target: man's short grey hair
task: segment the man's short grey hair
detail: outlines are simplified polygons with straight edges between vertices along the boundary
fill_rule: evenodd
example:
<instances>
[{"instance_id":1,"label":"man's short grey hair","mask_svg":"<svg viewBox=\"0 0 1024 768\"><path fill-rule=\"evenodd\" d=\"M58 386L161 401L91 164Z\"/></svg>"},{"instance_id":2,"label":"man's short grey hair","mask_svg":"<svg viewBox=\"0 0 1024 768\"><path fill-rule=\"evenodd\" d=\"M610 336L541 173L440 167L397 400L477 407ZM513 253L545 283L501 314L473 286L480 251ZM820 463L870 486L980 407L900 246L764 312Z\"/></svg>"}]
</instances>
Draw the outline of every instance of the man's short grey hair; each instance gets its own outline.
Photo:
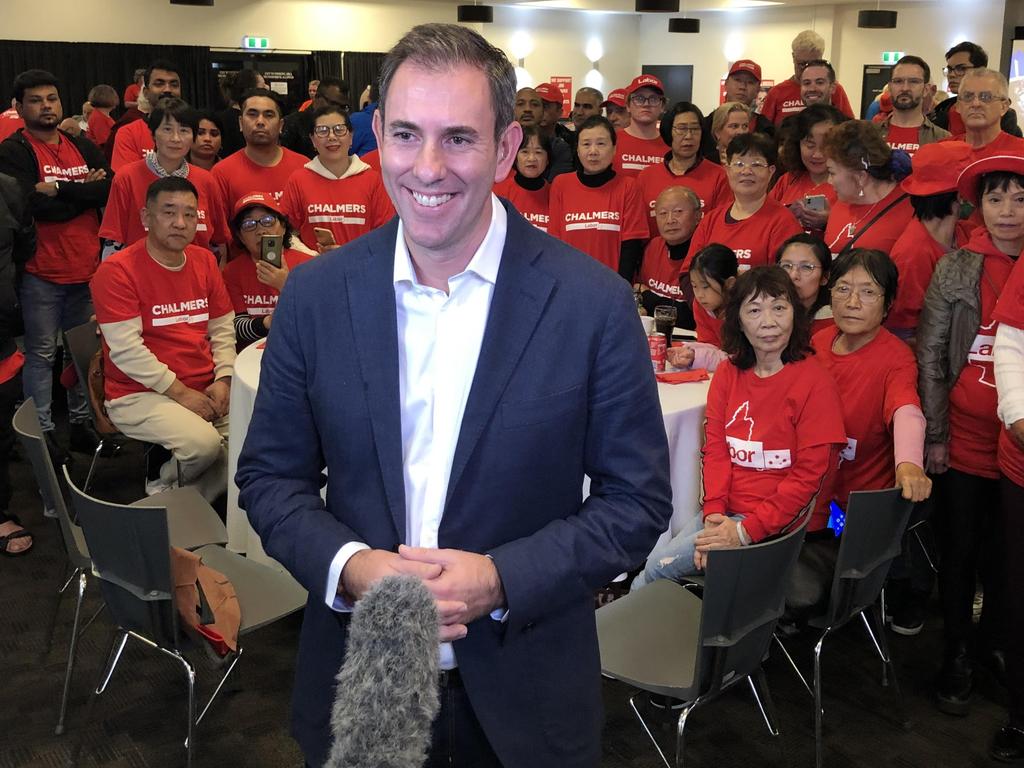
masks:
<instances>
[{"instance_id":1,"label":"man's short grey hair","mask_svg":"<svg viewBox=\"0 0 1024 768\"><path fill-rule=\"evenodd\" d=\"M964 75L958 88L962 91L964 87L964 83L969 80L984 78L990 78L996 81L1001 92L1000 95L1004 98L1008 96L1009 88L1007 79L1003 73L999 71L981 67L968 70Z\"/></svg>"},{"instance_id":2,"label":"man's short grey hair","mask_svg":"<svg viewBox=\"0 0 1024 768\"><path fill-rule=\"evenodd\" d=\"M825 40L821 35L812 30L802 30L793 40L791 46L792 52L802 51L806 52L813 51L823 54L825 49Z\"/></svg>"},{"instance_id":3,"label":"man's short grey hair","mask_svg":"<svg viewBox=\"0 0 1024 768\"><path fill-rule=\"evenodd\" d=\"M583 86L578 90L577 94L585 94L596 97L598 103L602 102L604 99L603 95L601 91L595 88L587 86Z\"/></svg>"},{"instance_id":4,"label":"man's short grey hair","mask_svg":"<svg viewBox=\"0 0 1024 768\"><path fill-rule=\"evenodd\" d=\"M684 198L696 212L701 209L701 200L695 191L687 186L679 186L671 186L662 190L657 197L655 203L659 200L669 195L678 195Z\"/></svg>"},{"instance_id":5,"label":"man's short grey hair","mask_svg":"<svg viewBox=\"0 0 1024 768\"><path fill-rule=\"evenodd\" d=\"M406 62L427 70L442 73L462 65L479 68L485 75L490 85L491 99L495 121L495 140L497 141L512 122L516 88L516 79L514 69L504 52L488 43L481 35L468 28L453 24L431 23L415 26L388 52L382 65L379 78L381 121L385 120L387 99L391 81L400 66Z\"/></svg>"}]
</instances>

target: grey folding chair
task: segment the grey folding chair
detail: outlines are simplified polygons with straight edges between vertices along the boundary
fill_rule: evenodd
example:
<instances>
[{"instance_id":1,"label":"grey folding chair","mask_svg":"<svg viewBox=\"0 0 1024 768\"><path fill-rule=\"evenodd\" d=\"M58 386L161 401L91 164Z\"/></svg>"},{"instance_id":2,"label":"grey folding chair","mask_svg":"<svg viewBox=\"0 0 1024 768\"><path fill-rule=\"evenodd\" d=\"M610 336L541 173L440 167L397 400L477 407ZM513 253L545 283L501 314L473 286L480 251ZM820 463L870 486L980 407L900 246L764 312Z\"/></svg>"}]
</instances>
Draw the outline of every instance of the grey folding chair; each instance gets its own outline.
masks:
<instances>
[{"instance_id":1,"label":"grey folding chair","mask_svg":"<svg viewBox=\"0 0 1024 768\"><path fill-rule=\"evenodd\" d=\"M187 765L191 766L195 742L194 729L206 714L242 654L241 646L224 660L227 668L200 714L196 717L195 679L196 669L183 653L192 644L179 625L170 566L169 510L150 497L144 506L124 506L96 500L69 484L73 507L77 511L92 557L93 570L99 578L104 601L117 626L113 645L95 693L98 697L106 688L130 636L180 662L186 674L188 687ZM290 575L248 560L219 546L203 546L195 551L207 565L225 575L236 590L241 611L241 636L299 610L305 604L306 593Z\"/></svg>"},{"instance_id":2,"label":"grey folding chair","mask_svg":"<svg viewBox=\"0 0 1024 768\"><path fill-rule=\"evenodd\" d=\"M603 674L640 689L630 697L630 706L667 767L672 768L636 703L642 692L669 697L683 702L677 723L675 766L683 766L686 720L696 707L704 704L738 682L747 681L771 735L777 738L776 716L762 667L777 621L783 612L786 577L794 565L804 537L806 520L794 531L771 541L733 549L714 550L709 553L702 596L671 580L656 581L599 609L596 614Z\"/></svg>"},{"instance_id":3,"label":"grey folding chair","mask_svg":"<svg viewBox=\"0 0 1024 768\"><path fill-rule=\"evenodd\" d=\"M823 612L808 621L809 626L821 630L821 635L814 648L815 749L817 768L823 766L823 720L821 666L822 651L826 638L850 621L859 617L882 663L882 686L892 685L899 703L901 720L906 723L904 702L887 642L879 599L892 561L901 552L901 543L913 506L912 502L902 498L900 488L873 491L859 491L850 494L829 600ZM786 657L806 688L812 690L787 651Z\"/></svg>"}]
</instances>

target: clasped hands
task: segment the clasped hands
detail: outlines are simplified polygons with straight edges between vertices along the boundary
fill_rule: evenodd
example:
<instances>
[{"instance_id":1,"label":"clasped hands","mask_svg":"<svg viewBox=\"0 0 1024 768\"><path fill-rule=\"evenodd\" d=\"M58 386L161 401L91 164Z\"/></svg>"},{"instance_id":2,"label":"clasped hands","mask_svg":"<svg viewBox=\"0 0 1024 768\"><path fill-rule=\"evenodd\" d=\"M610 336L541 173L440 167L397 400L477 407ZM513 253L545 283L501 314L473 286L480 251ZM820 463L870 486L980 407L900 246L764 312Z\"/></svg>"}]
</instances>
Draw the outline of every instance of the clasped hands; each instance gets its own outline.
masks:
<instances>
[{"instance_id":1,"label":"clasped hands","mask_svg":"<svg viewBox=\"0 0 1024 768\"><path fill-rule=\"evenodd\" d=\"M214 382L201 392L191 388L176 380L164 394L198 415L206 421L213 422L227 415L229 411L230 399L230 383L228 378L221 378Z\"/></svg>"},{"instance_id":2,"label":"clasped hands","mask_svg":"<svg viewBox=\"0 0 1024 768\"><path fill-rule=\"evenodd\" d=\"M351 556L342 571L338 592L350 600L359 600L374 583L385 576L406 574L419 577L435 600L440 620L439 637L441 642L449 642L466 637L468 623L505 605L505 597L499 574L492 560L484 555L460 550L423 548L400 545L398 553L377 549L360 550Z\"/></svg>"},{"instance_id":3,"label":"clasped hands","mask_svg":"<svg viewBox=\"0 0 1024 768\"><path fill-rule=\"evenodd\" d=\"M708 515L704 521L704 528L695 538L694 565L701 570L705 570L708 551L713 549L724 548L734 548L742 545L737 526L738 521L734 518L717 513Z\"/></svg>"}]
</instances>

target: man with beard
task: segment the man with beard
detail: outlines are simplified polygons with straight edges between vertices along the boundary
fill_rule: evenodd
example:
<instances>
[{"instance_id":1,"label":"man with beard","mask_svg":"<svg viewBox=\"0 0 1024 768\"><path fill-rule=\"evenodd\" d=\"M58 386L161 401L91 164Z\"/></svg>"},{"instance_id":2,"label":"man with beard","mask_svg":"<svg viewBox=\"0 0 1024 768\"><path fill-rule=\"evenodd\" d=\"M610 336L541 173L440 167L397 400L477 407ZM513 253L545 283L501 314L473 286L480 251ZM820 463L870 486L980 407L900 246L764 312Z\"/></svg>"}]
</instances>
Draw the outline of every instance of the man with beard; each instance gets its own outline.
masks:
<instances>
[{"instance_id":1,"label":"man with beard","mask_svg":"<svg viewBox=\"0 0 1024 768\"><path fill-rule=\"evenodd\" d=\"M883 137L891 148L906 150L912 157L921 146L941 140L949 136L949 132L937 126L924 115L922 107L926 94L932 87L930 81L930 68L924 60L914 55L908 55L901 58L892 70L889 89L893 106L892 112L880 123Z\"/></svg>"},{"instance_id":2,"label":"man with beard","mask_svg":"<svg viewBox=\"0 0 1024 768\"><path fill-rule=\"evenodd\" d=\"M255 88L242 95L239 105L241 111L240 126L246 145L214 166L212 173L220 189L224 220L228 220L235 201L252 191L272 194L276 202L280 203L288 180L292 173L302 168L308 160L305 156L280 146L278 142L283 122L283 112L278 96L268 89Z\"/></svg>"},{"instance_id":3,"label":"man with beard","mask_svg":"<svg viewBox=\"0 0 1024 768\"><path fill-rule=\"evenodd\" d=\"M799 79L800 87L800 96L804 107L819 103L829 104L836 87L835 72L831 64L823 59L818 59L807 63Z\"/></svg>"},{"instance_id":4,"label":"man with beard","mask_svg":"<svg viewBox=\"0 0 1024 768\"><path fill-rule=\"evenodd\" d=\"M627 100L630 122L627 128L618 133L614 166L614 171L635 178L645 167L664 162L665 145L659 133L658 120L665 106L664 86L656 76L644 74L634 78L627 91Z\"/></svg>"},{"instance_id":5,"label":"man with beard","mask_svg":"<svg viewBox=\"0 0 1024 768\"><path fill-rule=\"evenodd\" d=\"M51 417L52 375L59 333L86 322L93 313L88 284L99 262L99 210L106 204L112 175L100 150L87 139L72 136L57 130L63 115L56 77L44 70L29 70L18 75L14 83L15 105L26 126L0 143L0 172L16 178L37 226L37 249L25 266L20 293L25 331L24 395L34 398L41 425L51 450L61 459L66 456L54 439L54 424ZM90 453L97 445L81 384L68 391L71 449Z\"/></svg>"},{"instance_id":6,"label":"man with beard","mask_svg":"<svg viewBox=\"0 0 1024 768\"><path fill-rule=\"evenodd\" d=\"M555 135L554 124L558 121L553 109L547 108L540 89L545 88L544 93L554 96L549 92L558 90L546 83L536 89L527 87L517 90L514 106L514 120L524 127L534 126L551 140L551 154L549 164L544 176L550 182L556 175L574 171L573 154L567 143Z\"/></svg>"},{"instance_id":7,"label":"man with beard","mask_svg":"<svg viewBox=\"0 0 1024 768\"><path fill-rule=\"evenodd\" d=\"M145 158L154 148L153 136L143 118L162 100L170 98L181 98L181 80L178 67L167 60L159 60L152 63L145 73L145 82L142 92L143 100L139 102L139 107L130 118L128 112L119 122L112 127L107 146L111 147L110 155L112 169L116 171L126 164Z\"/></svg>"}]
</instances>

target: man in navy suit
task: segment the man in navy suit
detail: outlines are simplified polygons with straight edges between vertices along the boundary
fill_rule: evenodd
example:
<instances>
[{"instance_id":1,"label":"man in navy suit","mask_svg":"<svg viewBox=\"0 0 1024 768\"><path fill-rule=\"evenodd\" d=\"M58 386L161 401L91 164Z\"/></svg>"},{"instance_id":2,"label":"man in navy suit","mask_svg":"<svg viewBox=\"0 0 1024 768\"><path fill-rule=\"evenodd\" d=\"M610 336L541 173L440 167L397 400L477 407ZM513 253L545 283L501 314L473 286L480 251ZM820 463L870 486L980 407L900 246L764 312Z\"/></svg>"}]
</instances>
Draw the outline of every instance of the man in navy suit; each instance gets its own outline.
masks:
<instances>
[{"instance_id":1,"label":"man in navy suit","mask_svg":"<svg viewBox=\"0 0 1024 768\"><path fill-rule=\"evenodd\" d=\"M329 749L334 677L343 659L351 606L375 581L392 572L421 577L438 605L442 696L428 765L582 768L600 763L601 691L593 593L613 577L643 562L671 515L667 442L646 342L629 288L612 270L536 230L489 190L508 174L521 140L521 127L512 121L515 74L505 55L467 28L435 24L413 28L390 52L381 70L379 108L374 118L385 184L400 216L386 226L294 270L280 298L263 363L260 388L237 476L241 503L270 553L309 590L297 664L292 729L310 765L321 765ZM322 468L328 468L326 505L319 494ZM591 478L590 495L583 499L584 474Z\"/></svg>"}]
</instances>

